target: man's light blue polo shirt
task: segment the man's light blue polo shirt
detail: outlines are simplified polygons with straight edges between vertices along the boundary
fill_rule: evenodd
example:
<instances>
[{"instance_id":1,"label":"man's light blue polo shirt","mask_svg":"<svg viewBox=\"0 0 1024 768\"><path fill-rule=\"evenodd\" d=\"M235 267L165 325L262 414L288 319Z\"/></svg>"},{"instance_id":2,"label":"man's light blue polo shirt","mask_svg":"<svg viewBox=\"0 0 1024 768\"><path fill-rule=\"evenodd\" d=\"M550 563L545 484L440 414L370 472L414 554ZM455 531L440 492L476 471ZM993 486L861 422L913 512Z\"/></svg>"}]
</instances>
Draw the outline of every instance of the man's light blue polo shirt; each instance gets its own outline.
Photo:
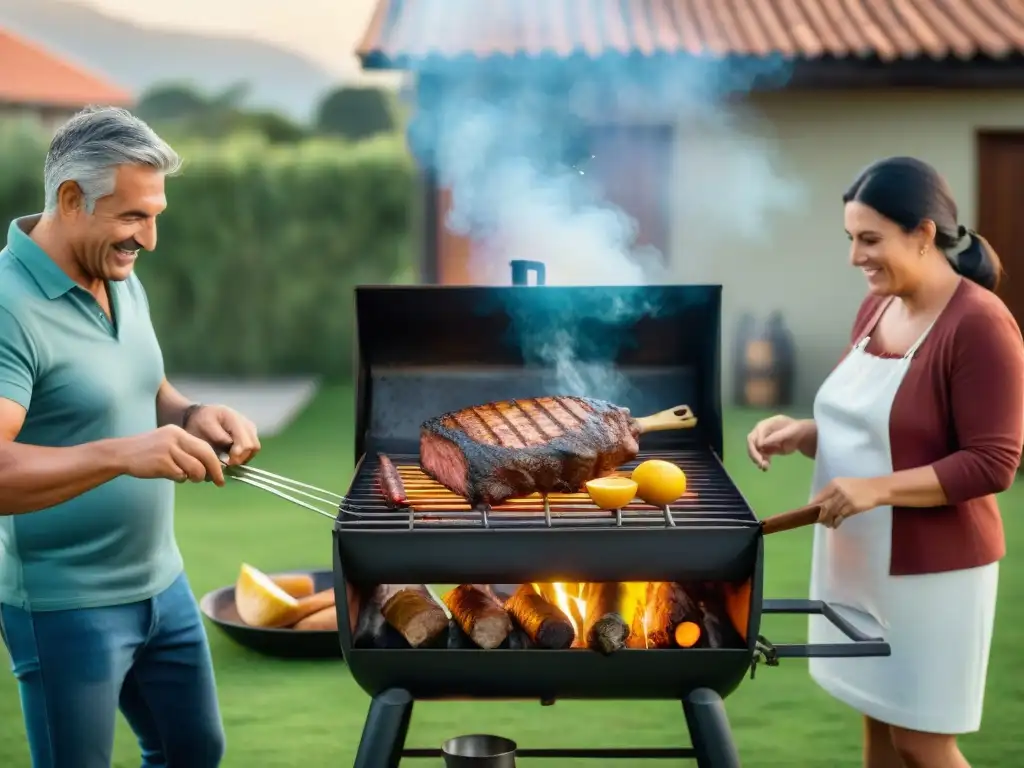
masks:
<instances>
[{"instance_id":1,"label":"man's light blue polo shirt","mask_svg":"<svg viewBox=\"0 0 1024 768\"><path fill-rule=\"evenodd\" d=\"M10 223L6 248L0 252L0 397L15 401L28 410L18 443L63 448L104 439L136 435L156 428L156 395L164 377L162 354L152 326L145 292L137 276L109 285L114 321L109 320L91 294L74 283L27 235L39 217L26 217ZM167 481L119 477L72 500L46 510L0 518L0 602L38 611L118 605L148 599L169 586L183 569L173 530L174 483Z\"/></svg>"}]
</instances>

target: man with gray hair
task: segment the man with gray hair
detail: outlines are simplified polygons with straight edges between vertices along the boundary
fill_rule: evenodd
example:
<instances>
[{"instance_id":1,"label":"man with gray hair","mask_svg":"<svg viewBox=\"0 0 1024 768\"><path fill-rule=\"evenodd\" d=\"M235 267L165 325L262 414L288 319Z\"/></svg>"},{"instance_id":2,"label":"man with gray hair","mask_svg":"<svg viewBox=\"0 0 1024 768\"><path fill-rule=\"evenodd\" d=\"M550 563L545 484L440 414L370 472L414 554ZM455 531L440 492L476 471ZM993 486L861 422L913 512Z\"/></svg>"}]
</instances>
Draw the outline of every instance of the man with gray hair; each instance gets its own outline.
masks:
<instances>
[{"instance_id":1,"label":"man with gray hair","mask_svg":"<svg viewBox=\"0 0 1024 768\"><path fill-rule=\"evenodd\" d=\"M167 382L144 288L133 271L139 250L153 251L157 242L156 219L166 206L164 179L180 167L178 155L143 122L122 109L93 108L80 112L55 133L45 161L45 212L12 221L0 260L0 628L17 679L34 768L107 768L111 762L116 714L119 707L138 737L144 768L209 768L219 764L225 748L208 643L173 533L174 482L225 482L218 452L227 450L230 464L247 463L260 447L254 424L229 408L191 403Z\"/></svg>"}]
</instances>

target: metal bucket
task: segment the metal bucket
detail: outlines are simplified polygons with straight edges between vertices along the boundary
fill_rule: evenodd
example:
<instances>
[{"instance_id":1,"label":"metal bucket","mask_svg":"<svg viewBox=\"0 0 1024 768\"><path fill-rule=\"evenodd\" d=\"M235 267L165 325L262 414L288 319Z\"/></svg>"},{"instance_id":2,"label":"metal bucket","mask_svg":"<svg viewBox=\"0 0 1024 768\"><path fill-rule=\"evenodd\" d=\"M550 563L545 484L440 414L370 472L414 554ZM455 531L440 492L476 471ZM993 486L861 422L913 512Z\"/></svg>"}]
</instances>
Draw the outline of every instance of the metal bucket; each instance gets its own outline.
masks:
<instances>
[{"instance_id":1,"label":"metal bucket","mask_svg":"<svg viewBox=\"0 0 1024 768\"><path fill-rule=\"evenodd\" d=\"M447 768L516 768L515 755L517 744L512 740L498 736L482 734L475 734L451 738L443 744L442 751Z\"/></svg>"}]
</instances>

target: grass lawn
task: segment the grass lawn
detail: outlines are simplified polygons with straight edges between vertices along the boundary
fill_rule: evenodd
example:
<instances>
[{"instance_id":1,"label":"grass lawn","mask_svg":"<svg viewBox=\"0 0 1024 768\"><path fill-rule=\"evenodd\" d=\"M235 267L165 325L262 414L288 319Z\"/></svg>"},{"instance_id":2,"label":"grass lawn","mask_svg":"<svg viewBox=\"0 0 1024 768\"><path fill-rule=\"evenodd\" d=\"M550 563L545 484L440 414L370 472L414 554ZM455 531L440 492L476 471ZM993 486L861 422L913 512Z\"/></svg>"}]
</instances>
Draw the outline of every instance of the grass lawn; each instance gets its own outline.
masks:
<instances>
[{"instance_id":1,"label":"grass lawn","mask_svg":"<svg viewBox=\"0 0 1024 768\"><path fill-rule=\"evenodd\" d=\"M271 660L241 650L212 627L210 632L228 741L227 767L343 766L352 764L368 702L341 662L304 663ZM177 528L193 587L200 593L232 582L243 559L266 570L330 566L330 522L247 487L190 486L179 489ZM669 702L564 702L542 710L537 702L482 704L466 703L417 703L408 745L437 747L446 737L473 732L495 732L517 740L521 746L669 746L686 744L685 725L680 706ZM805 662L786 659L778 669L763 669L726 701L745 766L859 767L859 717L818 690L807 675ZM1016 559L1024 540L1024 485L1019 484L1002 499L1011 556L1003 562L999 615L989 677L984 732L964 740L964 750L974 766L1018 765L1016 733L1024 710L1024 675L1020 675L1016 653L1024 644L1024 571ZM267 441L259 466L333 489L344 490L352 465L350 390L341 388L326 390L286 434ZM771 514L805 502L811 463L797 458L782 462L765 476L745 461L744 436L759 414L734 412L727 417L726 464L759 515ZM777 597L805 597L809 571L810 531L797 531L768 539L766 595ZM0 673L0 767L17 768L29 765L15 683L11 675ZM762 630L772 641L797 641L805 636L805 621L778 617L767 620ZM118 733L115 766L138 766L138 755L130 731L122 723ZM560 761L560 765L597 765L595 761ZM957 607L950 605L949 621L957 621ZM556 761L536 761L529 765L554 766ZM434 763L410 760L409 765Z\"/></svg>"}]
</instances>

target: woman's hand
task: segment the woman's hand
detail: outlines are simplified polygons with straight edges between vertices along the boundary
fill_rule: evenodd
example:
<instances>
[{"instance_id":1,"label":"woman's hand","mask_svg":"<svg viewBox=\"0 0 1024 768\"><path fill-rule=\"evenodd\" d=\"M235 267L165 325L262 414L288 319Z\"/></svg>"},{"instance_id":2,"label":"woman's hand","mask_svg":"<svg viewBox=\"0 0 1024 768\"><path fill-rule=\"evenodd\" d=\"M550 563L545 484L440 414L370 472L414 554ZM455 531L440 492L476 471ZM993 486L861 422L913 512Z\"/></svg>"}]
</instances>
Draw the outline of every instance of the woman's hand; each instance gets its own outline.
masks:
<instances>
[{"instance_id":1,"label":"woman's hand","mask_svg":"<svg viewBox=\"0 0 1024 768\"><path fill-rule=\"evenodd\" d=\"M883 502L885 493L882 483L883 478L836 478L826 485L814 498L810 503L822 505L818 522L830 528L837 529L846 518L875 508Z\"/></svg>"},{"instance_id":2,"label":"woman's hand","mask_svg":"<svg viewBox=\"0 0 1024 768\"><path fill-rule=\"evenodd\" d=\"M813 420L797 420L785 415L776 415L759 422L747 437L748 456L763 472L769 468L772 455L784 456L799 451L806 445L816 429Z\"/></svg>"}]
</instances>

